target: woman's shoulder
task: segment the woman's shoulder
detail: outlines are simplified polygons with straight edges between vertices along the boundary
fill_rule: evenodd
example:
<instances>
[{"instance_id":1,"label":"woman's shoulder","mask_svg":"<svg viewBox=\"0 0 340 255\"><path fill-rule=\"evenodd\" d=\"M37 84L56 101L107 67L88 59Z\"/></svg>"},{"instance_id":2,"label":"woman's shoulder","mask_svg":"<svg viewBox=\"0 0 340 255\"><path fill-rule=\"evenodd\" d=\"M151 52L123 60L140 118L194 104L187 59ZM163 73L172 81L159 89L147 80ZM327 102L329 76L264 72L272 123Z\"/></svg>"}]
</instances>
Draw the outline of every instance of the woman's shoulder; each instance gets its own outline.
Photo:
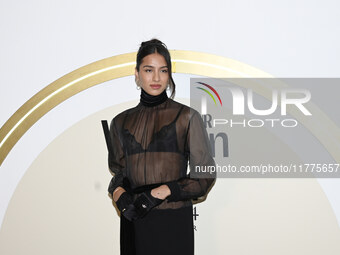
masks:
<instances>
[{"instance_id":1,"label":"woman's shoulder","mask_svg":"<svg viewBox=\"0 0 340 255\"><path fill-rule=\"evenodd\" d=\"M198 111L191 107L185 104L183 104L174 100L170 99L168 100L171 100L172 107L180 109L181 113L180 115L188 120L189 120L194 116L200 116L200 113Z\"/></svg>"},{"instance_id":2,"label":"woman's shoulder","mask_svg":"<svg viewBox=\"0 0 340 255\"><path fill-rule=\"evenodd\" d=\"M113 122L114 123L116 124L114 125L121 124L128 115L137 111L138 111L138 104L137 106L127 109L119 113L115 116L113 118L111 121L111 126Z\"/></svg>"}]
</instances>

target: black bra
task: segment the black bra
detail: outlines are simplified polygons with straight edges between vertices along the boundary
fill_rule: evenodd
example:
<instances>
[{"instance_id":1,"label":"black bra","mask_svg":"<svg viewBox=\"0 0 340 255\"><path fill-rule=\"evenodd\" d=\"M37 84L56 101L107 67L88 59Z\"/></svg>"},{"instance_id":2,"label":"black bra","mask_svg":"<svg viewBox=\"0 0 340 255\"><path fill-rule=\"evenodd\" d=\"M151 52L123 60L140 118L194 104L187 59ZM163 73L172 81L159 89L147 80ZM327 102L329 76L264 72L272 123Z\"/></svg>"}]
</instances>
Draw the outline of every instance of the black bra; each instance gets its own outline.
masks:
<instances>
[{"instance_id":1,"label":"black bra","mask_svg":"<svg viewBox=\"0 0 340 255\"><path fill-rule=\"evenodd\" d=\"M136 154L144 152L179 152L177 140L176 122L183 108L182 106L174 120L169 124L162 127L158 132L154 133L150 143L145 150L140 143L136 141L135 137L130 133L128 129L123 129L123 135L125 136L124 143L125 153L128 155Z\"/></svg>"}]
</instances>

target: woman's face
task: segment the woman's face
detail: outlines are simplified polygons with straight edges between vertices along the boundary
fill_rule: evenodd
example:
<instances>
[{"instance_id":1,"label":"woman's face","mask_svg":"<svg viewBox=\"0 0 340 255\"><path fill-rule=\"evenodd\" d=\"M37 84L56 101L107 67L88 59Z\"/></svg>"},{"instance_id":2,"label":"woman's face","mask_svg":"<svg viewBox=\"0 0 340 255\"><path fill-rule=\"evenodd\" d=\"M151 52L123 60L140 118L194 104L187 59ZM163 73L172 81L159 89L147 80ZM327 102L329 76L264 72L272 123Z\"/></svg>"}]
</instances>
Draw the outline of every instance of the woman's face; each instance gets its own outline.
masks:
<instances>
[{"instance_id":1,"label":"woman's face","mask_svg":"<svg viewBox=\"0 0 340 255\"><path fill-rule=\"evenodd\" d=\"M138 86L139 85L149 94L155 96L160 94L166 89L169 80L169 76L167 64L163 56L157 53L153 53L148 55L143 58L139 68L139 71L135 70L135 75Z\"/></svg>"}]
</instances>

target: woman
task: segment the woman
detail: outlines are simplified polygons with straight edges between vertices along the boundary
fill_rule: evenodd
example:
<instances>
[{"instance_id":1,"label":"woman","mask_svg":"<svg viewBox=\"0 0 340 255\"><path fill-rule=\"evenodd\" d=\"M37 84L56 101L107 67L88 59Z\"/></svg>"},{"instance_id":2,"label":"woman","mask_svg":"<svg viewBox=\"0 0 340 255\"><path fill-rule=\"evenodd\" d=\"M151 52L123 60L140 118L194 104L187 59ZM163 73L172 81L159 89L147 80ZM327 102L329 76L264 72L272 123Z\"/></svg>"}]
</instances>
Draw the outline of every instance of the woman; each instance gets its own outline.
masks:
<instances>
[{"instance_id":1,"label":"woman","mask_svg":"<svg viewBox=\"0 0 340 255\"><path fill-rule=\"evenodd\" d=\"M193 172L195 165L215 165L214 161L211 155L211 150L206 131L199 113L188 107L172 100L175 93L175 84L172 78L170 54L165 45L156 38L142 43L137 55L135 74L136 85L141 89L140 104L119 114L111 121L110 130L113 152L109 153L109 169L116 175L112 178L109 188L109 192L121 213L121 254L153 255L168 254L184 255L194 254L194 236L191 200L205 195L214 182L214 176L207 175L202 178L190 178L187 174L187 166L190 159L190 167ZM171 98L168 98L166 90L171 90Z\"/></svg>"}]
</instances>

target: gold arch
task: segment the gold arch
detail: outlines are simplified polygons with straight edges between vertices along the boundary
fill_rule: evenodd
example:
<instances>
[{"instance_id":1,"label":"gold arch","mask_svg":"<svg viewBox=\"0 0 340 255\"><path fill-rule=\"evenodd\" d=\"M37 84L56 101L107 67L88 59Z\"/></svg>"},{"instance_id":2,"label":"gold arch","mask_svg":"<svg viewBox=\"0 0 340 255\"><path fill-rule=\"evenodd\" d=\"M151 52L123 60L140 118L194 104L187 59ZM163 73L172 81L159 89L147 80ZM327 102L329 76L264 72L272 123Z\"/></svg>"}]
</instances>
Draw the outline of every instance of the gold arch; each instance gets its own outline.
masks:
<instances>
[{"instance_id":1,"label":"gold arch","mask_svg":"<svg viewBox=\"0 0 340 255\"><path fill-rule=\"evenodd\" d=\"M29 128L50 110L70 97L86 89L112 79L133 75L134 71L136 52L111 57L89 64L69 73L50 84L36 94L17 110L5 124L0 128L0 166L14 146ZM190 51L174 50L170 51L172 58L173 73L183 73L192 74L210 77L271 77L270 75L260 70L240 62L227 58L210 54ZM340 163L340 156L338 152L340 149L340 133L339 128L320 111L317 107L313 105L313 114L315 118L309 123L303 123L319 140L336 160ZM271 91L260 84L252 84L252 89L257 93L269 99L271 98L269 92ZM328 131L322 130L315 128L314 121L321 121L330 127ZM299 112L289 112L299 120ZM285 87L285 85L277 82L277 88Z\"/></svg>"}]
</instances>

